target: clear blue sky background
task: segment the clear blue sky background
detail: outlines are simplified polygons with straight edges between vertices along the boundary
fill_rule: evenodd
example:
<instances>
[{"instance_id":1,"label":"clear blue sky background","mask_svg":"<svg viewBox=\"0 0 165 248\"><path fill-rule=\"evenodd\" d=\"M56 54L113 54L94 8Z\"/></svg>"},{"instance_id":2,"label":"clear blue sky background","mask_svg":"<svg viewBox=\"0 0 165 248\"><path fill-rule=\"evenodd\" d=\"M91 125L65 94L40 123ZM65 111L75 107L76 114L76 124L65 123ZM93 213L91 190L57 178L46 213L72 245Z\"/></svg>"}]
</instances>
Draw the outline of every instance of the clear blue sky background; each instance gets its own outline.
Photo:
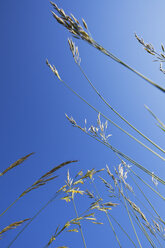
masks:
<instances>
[{"instance_id":1,"label":"clear blue sky background","mask_svg":"<svg viewBox=\"0 0 165 248\"><path fill-rule=\"evenodd\" d=\"M71 127L65 117L65 113L74 117L78 123L84 125L85 117L89 126L96 123L97 115L58 82L45 63L46 58L56 66L62 78L90 102L127 130L130 129L101 103L81 74L74 62L67 43L67 39L71 35L54 20L50 12L52 8L49 1L28 1L0 1L0 28L1 32L0 47L1 58L0 63L1 76L0 93L0 113L1 117L0 126L1 162L0 171L2 171L19 158L31 152L36 153L20 167L12 170L2 177L0 181L1 196L0 213L13 202L19 194L50 169L64 161L78 159L79 163L72 165L71 176L81 169L85 170L94 168L99 169L107 164L112 168L120 163L113 152L93 140L79 130ZM134 32L143 37L146 42L151 42L158 51L160 51L160 43L165 41L164 20L165 1L130 1L109 1L105 0L99 1L55 1L68 14L73 13L79 20L83 17L87 23L93 38L118 57L164 87L165 77L159 70L159 64L152 62L153 58L143 50L134 37ZM164 113L165 95L131 72L102 54L82 41L76 41L82 60L81 64L88 76L98 89L117 111L144 133L158 143L161 147L165 146L164 133L155 124L154 120L144 107L145 103L165 123ZM67 219L74 218L72 206L62 202L55 201L32 223L14 244L13 248L43 247L49 240L58 224L64 224ZM63 185L66 174L66 168L58 172L61 176L55 181L44 187L30 193L22 199L1 218L1 229L15 221L33 216L39 208L44 205L59 187ZM143 148L110 124L107 131L112 134L110 142L113 146L125 153L162 178L165 177L164 162ZM118 247L115 238L107 223L103 226L85 225L84 230L88 247ZM82 247L80 234L62 234L52 246L68 245L70 247ZM15 235L19 229L8 232L0 242L0 247L6 247ZM160 214L164 215L164 201L159 201L146 189L146 194L151 197ZM129 221L120 210L114 209L114 213L121 221L125 227L129 226ZM123 247L130 245L119 229L120 241L124 243ZM85 205L84 200L77 203L81 211ZM136 172L145 177L143 173L135 168ZM159 185L159 189L163 193L163 187Z\"/></svg>"}]
</instances>

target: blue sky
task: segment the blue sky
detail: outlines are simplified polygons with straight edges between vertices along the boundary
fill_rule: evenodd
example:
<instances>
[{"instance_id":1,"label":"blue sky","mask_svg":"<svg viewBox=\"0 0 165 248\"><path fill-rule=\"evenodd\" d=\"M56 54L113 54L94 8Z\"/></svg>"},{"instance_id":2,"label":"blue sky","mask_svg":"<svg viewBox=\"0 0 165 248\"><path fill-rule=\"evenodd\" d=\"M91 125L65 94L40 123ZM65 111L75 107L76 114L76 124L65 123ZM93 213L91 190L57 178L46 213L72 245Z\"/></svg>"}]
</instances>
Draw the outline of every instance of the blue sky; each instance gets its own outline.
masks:
<instances>
[{"instance_id":1,"label":"blue sky","mask_svg":"<svg viewBox=\"0 0 165 248\"><path fill-rule=\"evenodd\" d=\"M46 65L46 58L57 68L61 77L65 81L93 105L132 134L136 134L112 112L106 107L92 90L74 62L67 41L70 34L54 20L50 12L52 8L49 1L27 1L1 1L0 6L1 20L0 24L1 32L0 48L1 58L0 110L1 116L0 128L1 146L1 164L0 171L2 171L19 158L31 152L36 153L19 167L12 170L2 177L0 182L2 199L0 209L1 213L9 205L28 187L36 180L54 166L68 160L80 160L77 164L72 165L69 172L74 176L79 170L96 169L104 168L107 163L112 168L120 163L115 154L111 151L70 125L66 119L65 114L72 115L79 124L83 125L86 117L88 126L96 124L97 114L64 87L53 74ZM73 13L79 20L83 17L87 23L93 38L104 47L122 60L164 87L164 75L159 70L159 64L153 62L153 57L146 53L134 37L135 32L147 42L151 42L159 52L165 36L164 25L164 1L114 1L74 1L56 1L57 5L65 10L67 14ZM144 103L165 123L164 108L165 101L164 94L134 74L82 41L74 40L79 48L82 67L92 82L114 108L140 130L163 148L165 145L163 132L155 125L155 121L144 107ZM70 218L75 218L72 206L60 201L55 201L32 223L13 245L13 247L43 247L49 240L58 225L63 223ZM63 184L66 177L66 169L62 169L59 173L60 177L43 188L30 193L15 204L1 219L1 229L15 221L33 216L50 198L58 188ZM139 145L109 123L108 132L112 134L109 141L112 145L162 178L165 177L164 162ZM104 226L85 225L84 230L88 247L106 247L110 244L117 248L116 238L106 222ZM70 247L82 247L80 234L65 233L52 246L68 245ZM15 236L19 229L9 231L0 242L0 247L6 247ZM164 202L159 200L146 188L145 193L149 195L163 217ZM130 221L116 208L113 215L120 217L124 227ZM120 240L125 243L124 248L130 245L119 229ZM133 167L138 174L150 182L152 180L139 170ZM86 206L82 197L77 203L81 211ZM159 185L159 189L163 194L163 186Z\"/></svg>"}]
</instances>

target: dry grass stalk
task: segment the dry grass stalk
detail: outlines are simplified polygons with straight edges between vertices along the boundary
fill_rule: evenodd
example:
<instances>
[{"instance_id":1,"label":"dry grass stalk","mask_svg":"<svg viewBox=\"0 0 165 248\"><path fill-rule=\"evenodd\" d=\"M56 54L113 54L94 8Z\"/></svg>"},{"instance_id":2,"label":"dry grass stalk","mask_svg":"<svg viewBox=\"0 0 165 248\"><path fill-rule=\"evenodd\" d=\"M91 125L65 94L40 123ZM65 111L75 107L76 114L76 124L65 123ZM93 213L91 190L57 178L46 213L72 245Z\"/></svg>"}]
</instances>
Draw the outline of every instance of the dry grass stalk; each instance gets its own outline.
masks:
<instances>
[{"instance_id":1,"label":"dry grass stalk","mask_svg":"<svg viewBox=\"0 0 165 248\"><path fill-rule=\"evenodd\" d=\"M62 81L61 77L60 77L58 72L54 65L52 66L46 58L46 63L48 66L57 77L60 81Z\"/></svg>"},{"instance_id":2,"label":"dry grass stalk","mask_svg":"<svg viewBox=\"0 0 165 248\"><path fill-rule=\"evenodd\" d=\"M108 188L110 192L114 191L114 190L111 184L109 183L103 178L99 176L99 177L104 184L105 184L106 188Z\"/></svg>"},{"instance_id":3,"label":"dry grass stalk","mask_svg":"<svg viewBox=\"0 0 165 248\"><path fill-rule=\"evenodd\" d=\"M67 246L58 246L60 247L56 247L59 248L70 248Z\"/></svg>"},{"instance_id":4,"label":"dry grass stalk","mask_svg":"<svg viewBox=\"0 0 165 248\"><path fill-rule=\"evenodd\" d=\"M12 229L15 229L16 228L25 222L31 219L29 218L19 221L13 223L4 228L1 232L0 230L0 238L2 235L3 234L8 231Z\"/></svg>"},{"instance_id":5,"label":"dry grass stalk","mask_svg":"<svg viewBox=\"0 0 165 248\"><path fill-rule=\"evenodd\" d=\"M98 222L97 223L95 216L94 218L94 213L92 213L82 216L72 219L71 220L66 222L63 227L59 230L59 225L57 228L54 234L51 238L46 246L47 247L54 241L55 241L58 236L65 230L67 229L72 225L78 225L76 226L80 227L80 220L86 220L90 221L95 224L102 224ZM76 228L72 228L72 229L67 230L67 232L78 232L80 231Z\"/></svg>"},{"instance_id":6,"label":"dry grass stalk","mask_svg":"<svg viewBox=\"0 0 165 248\"><path fill-rule=\"evenodd\" d=\"M124 167L123 165L122 167L123 163L121 163L120 165L119 163L118 170L118 171L115 169L116 174L118 175L120 180L124 183L124 185L129 191L133 193L134 192L132 186L131 186L126 182L128 171L128 169L125 170L127 171L124 171ZM128 167L125 167L126 168Z\"/></svg>"},{"instance_id":7,"label":"dry grass stalk","mask_svg":"<svg viewBox=\"0 0 165 248\"><path fill-rule=\"evenodd\" d=\"M98 198L100 199L96 199L90 206L91 211L92 210L94 209L108 213L106 212L112 209L111 207L114 207L120 204L110 202L104 203L103 204L103 200L102 198Z\"/></svg>"},{"instance_id":8,"label":"dry grass stalk","mask_svg":"<svg viewBox=\"0 0 165 248\"><path fill-rule=\"evenodd\" d=\"M67 161L63 163L62 163L59 165L52 168L54 169L52 169L46 173L40 178L35 182L26 190L20 195L20 197L24 196L26 194L31 191L40 187L41 186L45 185L47 182L52 180L56 178L58 176L54 176L54 173L58 170L65 166L66 165L70 164L71 163L77 162L77 160L72 160L74 161Z\"/></svg>"},{"instance_id":9,"label":"dry grass stalk","mask_svg":"<svg viewBox=\"0 0 165 248\"><path fill-rule=\"evenodd\" d=\"M72 116L70 117L69 118L67 114L65 114L66 117L73 126L78 128L82 130L84 132L88 134L89 132L92 137L97 138L105 143L108 143L108 138L112 135L110 134L106 135L106 134L108 123L106 120L105 123L102 123L100 119L100 112L98 115L97 121L97 125L96 127L92 125L88 128L88 131L86 127L86 125L84 128L78 125L75 120L74 120ZM85 125L86 123L86 118L85 120Z\"/></svg>"},{"instance_id":10,"label":"dry grass stalk","mask_svg":"<svg viewBox=\"0 0 165 248\"><path fill-rule=\"evenodd\" d=\"M15 162L12 164L6 169L1 173L0 172L0 176L4 175L5 173L17 166L21 164L29 157L35 153L33 152L19 159Z\"/></svg>"},{"instance_id":11,"label":"dry grass stalk","mask_svg":"<svg viewBox=\"0 0 165 248\"><path fill-rule=\"evenodd\" d=\"M83 28L80 24L78 20L75 18L73 14L71 14L71 16L66 15L63 9L58 8L58 7L55 3L51 2L50 2L56 11L58 12L59 16L58 16L52 11L53 16L57 21L59 23L64 26L64 27L68 29L68 30L73 36L74 37L79 39L80 38L87 41L88 43L92 44L94 41L90 36ZM87 30L88 28L86 23L84 19L82 19L83 24L85 29Z\"/></svg>"},{"instance_id":12,"label":"dry grass stalk","mask_svg":"<svg viewBox=\"0 0 165 248\"><path fill-rule=\"evenodd\" d=\"M85 192L88 197L92 199L94 198L94 196L90 191L86 190Z\"/></svg>"},{"instance_id":13,"label":"dry grass stalk","mask_svg":"<svg viewBox=\"0 0 165 248\"><path fill-rule=\"evenodd\" d=\"M75 38L84 40L97 49L102 52L106 55L127 68L148 82L152 85L164 92L165 92L165 89L160 86L151 80L146 77L142 74L131 67L122 61L111 53L105 49L94 40L91 36L88 30L86 30L87 25L85 21L83 19L83 24L85 28L85 31L83 28L80 24L78 20L71 14L71 16L66 15L63 9L58 8L58 7L55 3L51 2L50 2L56 11L58 12L59 16L58 16L52 11L53 16L57 21L59 23L67 29L72 35Z\"/></svg>"},{"instance_id":14,"label":"dry grass stalk","mask_svg":"<svg viewBox=\"0 0 165 248\"><path fill-rule=\"evenodd\" d=\"M136 204L129 199L125 197L125 198L136 212L137 212L141 215L142 219L146 221L146 223L149 223L145 215L144 214Z\"/></svg>"},{"instance_id":15,"label":"dry grass stalk","mask_svg":"<svg viewBox=\"0 0 165 248\"><path fill-rule=\"evenodd\" d=\"M159 61L160 63L160 71L164 73L165 75L165 69L162 68L162 63L165 62L165 49L163 44L161 44L161 46L162 52L160 53L156 52L156 50L154 48L152 44L146 43L144 42L143 38L139 38L137 34L135 32L135 37L138 41L148 53L156 57L157 58L153 61L155 62Z\"/></svg>"},{"instance_id":16,"label":"dry grass stalk","mask_svg":"<svg viewBox=\"0 0 165 248\"><path fill-rule=\"evenodd\" d=\"M110 177L111 177L114 182L115 186L117 185L117 181L113 174L111 172L107 164L106 166L107 172Z\"/></svg>"},{"instance_id":17,"label":"dry grass stalk","mask_svg":"<svg viewBox=\"0 0 165 248\"><path fill-rule=\"evenodd\" d=\"M68 39L69 46L72 53L74 59L77 64L80 65L81 61L81 57L80 59L79 54L78 47L74 45L76 44L70 39Z\"/></svg>"}]
</instances>

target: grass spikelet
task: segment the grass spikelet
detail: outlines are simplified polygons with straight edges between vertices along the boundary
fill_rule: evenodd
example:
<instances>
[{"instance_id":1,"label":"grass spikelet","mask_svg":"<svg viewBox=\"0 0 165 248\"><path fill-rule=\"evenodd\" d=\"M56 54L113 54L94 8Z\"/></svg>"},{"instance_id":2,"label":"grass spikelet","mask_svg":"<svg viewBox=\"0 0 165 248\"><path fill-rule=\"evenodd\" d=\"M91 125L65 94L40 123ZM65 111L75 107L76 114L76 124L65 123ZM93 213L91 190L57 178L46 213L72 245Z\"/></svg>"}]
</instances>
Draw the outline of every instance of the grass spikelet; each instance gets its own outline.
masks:
<instances>
[{"instance_id":1,"label":"grass spikelet","mask_svg":"<svg viewBox=\"0 0 165 248\"><path fill-rule=\"evenodd\" d=\"M129 199L127 197L126 199L135 211L139 213L141 215L142 219L146 221L148 224L148 221L145 215L144 214L136 204Z\"/></svg>"},{"instance_id":2,"label":"grass spikelet","mask_svg":"<svg viewBox=\"0 0 165 248\"><path fill-rule=\"evenodd\" d=\"M66 165L70 164L71 163L77 162L77 160L72 160L74 161L67 161L63 163L60 164L60 165L53 167L53 169L44 174L44 175L35 182L20 195L7 209L5 209L1 215L0 213L0 217L1 216L9 209L22 197L31 191L40 187L41 186L45 185L48 182L56 178L57 176L52 175L55 174L53 173L60 169Z\"/></svg>"},{"instance_id":3,"label":"grass spikelet","mask_svg":"<svg viewBox=\"0 0 165 248\"><path fill-rule=\"evenodd\" d=\"M99 177L101 180L105 185L108 189L113 190L114 190L111 184L106 181L106 180L99 176Z\"/></svg>"},{"instance_id":4,"label":"grass spikelet","mask_svg":"<svg viewBox=\"0 0 165 248\"><path fill-rule=\"evenodd\" d=\"M78 229L74 228L74 229L67 230L67 232L79 232Z\"/></svg>"},{"instance_id":5,"label":"grass spikelet","mask_svg":"<svg viewBox=\"0 0 165 248\"><path fill-rule=\"evenodd\" d=\"M60 247L56 247L59 248L70 248L67 246L58 246Z\"/></svg>"},{"instance_id":6,"label":"grass spikelet","mask_svg":"<svg viewBox=\"0 0 165 248\"><path fill-rule=\"evenodd\" d=\"M120 204L109 202L101 204L104 206L110 206L114 207Z\"/></svg>"},{"instance_id":7,"label":"grass spikelet","mask_svg":"<svg viewBox=\"0 0 165 248\"><path fill-rule=\"evenodd\" d=\"M73 14L71 14L72 19L78 24L80 24L78 20L77 20Z\"/></svg>"},{"instance_id":8,"label":"grass spikelet","mask_svg":"<svg viewBox=\"0 0 165 248\"><path fill-rule=\"evenodd\" d=\"M88 29L88 28L87 24L83 18L82 17L82 21L84 26L87 31Z\"/></svg>"},{"instance_id":9,"label":"grass spikelet","mask_svg":"<svg viewBox=\"0 0 165 248\"><path fill-rule=\"evenodd\" d=\"M93 169L89 170L88 170L86 174L81 178L84 179L89 178L92 179L93 177L93 175L97 172Z\"/></svg>"},{"instance_id":10,"label":"grass spikelet","mask_svg":"<svg viewBox=\"0 0 165 248\"><path fill-rule=\"evenodd\" d=\"M112 59L122 65L142 78L149 83L157 88L163 92L165 92L165 89L154 82L133 68L122 61L110 52L109 51L105 49L100 45L86 32L84 30L80 25L79 22L73 15L69 16L65 15L65 12L61 9L59 9L57 5L51 2L52 5L56 10L64 21L64 25L63 22L61 23L64 27L68 29L69 32L73 34L74 37L84 40L90 44L95 48L99 50ZM144 43L146 46L146 50L151 53L153 52L154 53L153 49L154 49L151 44L146 44ZM55 17L58 22L62 22L61 21L59 18ZM143 42L145 41L138 39L140 43L140 40L142 45L143 45ZM87 23L83 22L83 26L85 23L85 30L86 28L86 24Z\"/></svg>"},{"instance_id":11,"label":"grass spikelet","mask_svg":"<svg viewBox=\"0 0 165 248\"><path fill-rule=\"evenodd\" d=\"M84 184L84 181L82 179L78 179L80 180L74 182L73 185L76 185L80 183L80 184Z\"/></svg>"},{"instance_id":12,"label":"grass spikelet","mask_svg":"<svg viewBox=\"0 0 165 248\"><path fill-rule=\"evenodd\" d=\"M62 80L57 70L53 64L53 66L49 63L48 59L46 59L46 63L48 66L57 77L61 82Z\"/></svg>"},{"instance_id":13,"label":"grass spikelet","mask_svg":"<svg viewBox=\"0 0 165 248\"><path fill-rule=\"evenodd\" d=\"M85 191L88 197L92 199L94 198L94 195L89 191L87 190Z\"/></svg>"},{"instance_id":14,"label":"grass spikelet","mask_svg":"<svg viewBox=\"0 0 165 248\"><path fill-rule=\"evenodd\" d=\"M69 163L77 162L77 160L73 160L75 161L68 161L60 164L60 165L53 167L53 169L52 169L46 173L40 178L35 182L26 190L22 193L20 197L24 196L26 194L31 191L40 187L41 186L45 185L47 182L52 180L56 178L57 176L52 175L56 172L56 171L60 169L66 165L71 164Z\"/></svg>"},{"instance_id":15,"label":"grass spikelet","mask_svg":"<svg viewBox=\"0 0 165 248\"><path fill-rule=\"evenodd\" d=\"M21 164L29 157L35 153L33 152L19 159L15 162L12 164L6 169L1 173L0 172L0 176L4 175L5 173L17 166Z\"/></svg>"},{"instance_id":16,"label":"grass spikelet","mask_svg":"<svg viewBox=\"0 0 165 248\"><path fill-rule=\"evenodd\" d=\"M30 218L26 218L26 219L19 221L13 223L9 225L2 230L0 232L0 238L2 235L3 234L8 231L12 229L14 229L21 225L25 222L29 220L30 220Z\"/></svg>"},{"instance_id":17,"label":"grass spikelet","mask_svg":"<svg viewBox=\"0 0 165 248\"><path fill-rule=\"evenodd\" d=\"M64 19L62 19L56 15L52 10L51 12L53 16L60 24L65 25L64 21L62 20Z\"/></svg>"}]
</instances>

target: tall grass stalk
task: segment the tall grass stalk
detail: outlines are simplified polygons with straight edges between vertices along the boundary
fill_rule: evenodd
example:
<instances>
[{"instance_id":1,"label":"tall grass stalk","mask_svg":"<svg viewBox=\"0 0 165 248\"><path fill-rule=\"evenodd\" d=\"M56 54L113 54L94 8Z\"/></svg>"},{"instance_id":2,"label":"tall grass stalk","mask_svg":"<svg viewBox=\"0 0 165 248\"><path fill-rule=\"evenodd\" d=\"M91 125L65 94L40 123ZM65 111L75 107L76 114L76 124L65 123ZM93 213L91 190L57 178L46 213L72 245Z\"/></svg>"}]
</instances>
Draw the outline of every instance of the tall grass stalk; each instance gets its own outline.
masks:
<instances>
[{"instance_id":1,"label":"tall grass stalk","mask_svg":"<svg viewBox=\"0 0 165 248\"><path fill-rule=\"evenodd\" d=\"M132 159L127 156L123 153L118 150L110 145L109 146L105 143L101 141L95 137L94 137L88 133L85 132L85 133L94 138L98 141L109 147L109 148L118 154L122 156L129 161L138 167L143 170L148 174L152 176L152 173L136 162ZM61 82L73 93L83 101L90 107L95 110L95 111L101 115L106 119L112 123L112 121L104 115L91 105L75 91L64 81L59 77L58 77ZM159 181L163 184L165 184L165 181L161 179L157 176L153 175L154 178ZM52 70L55 74L56 74L56 73L53 68L49 63L47 60L48 67L49 66ZM84 131L80 126L76 126L78 127L83 131ZM163 156L162 159L164 160ZM117 126L116 123L115 126ZM126 132L125 130L124 132ZM130 134L129 136L131 136Z\"/></svg>"},{"instance_id":2,"label":"tall grass stalk","mask_svg":"<svg viewBox=\"0 0 165 248\"><path fill-rule=\"evenodd\" d=\"M70 18L70 16L66 15L64 11L58 7L55 3L51 2L50 2L54 8L58 13L60 16L61 17L58 16L52 11L53 16L57 21L59 23L67 29L73 36L74 37L85 41L93 47L95 48L118 63L122 65L126 68L133 72L137 75L139 76L149 83L157 88L163 92L165 92L165 89L145 76L118 58L95 41L83 28L80 24L80 22L74 18L72 14Z\"/></svg>"},{"instance_id":3,"label":"tall grass stalk","mask_svg":"<svg viewBox=\"0 0 165 248\"><path fill-rule=\"evenodd\" d=\"M9 244L7 247L8 248L10 248L13 244L18 238L25 230L38 216L46 207L56 199L61 192L56 192L51 199L47 201L45 205L40 208L35 214L26 224L18 233L14 238Z\"/></svg>"},{"instance_id":4,"label":"tall grass stalk","mask_svg":"<svg viewBox=\"0 0 165 248\"><path fill-rule=\"evenodd\" d=\"M109 216L107 212L107 210L105 210L105 212L107 219L114 234L118 244L120 248L122 247L116 232L113 226ZM102 198L96 186L96 185L92 179L91 180L91 181L95 189L96 193L98 197L98 199L102 199ZM101 201L102 203L102 200Z\"/></svg>"},{"instance_id":5,"label":"tall grass stalk","mask_svg":"<svg viewBox=\"0 0 165 248\"><path fill-rule=\"evenodd\" d=\"M76 63L80 69L82 73L92 87L93 89L96 93L107 106L118 116L134 130L139 134L145 139L158 149L162 152L165 153L165 150L164 150L154 142L141 132L136 128L121 115L112 107L98 91L94 86L85 73L81 66L76 61ZM153 153L160 158L165 161L165 158L164 158L148 147L140 141L133 136L129 134L129 136L146 148L152 152ZM126 133L125 130L124 132Z\"/></svg>"},{"instance_id":6,"label":"tall grass stalk","mask_svg":"<svg viewBox=\"0 0 165 248\"><path fill-rule=\"evenodd\" d=\"M122 156L124 158L129 161L137 167L152 177L152 176L158 181L164 185L165 185L165 181L162 179L151 172L140 164L135 161L131 158L126 155L118 150L118 149L115 148L108 143L106 143L98 138L96 137L95 137L89 133L88 133L79 126L76 126L79 128L86 134L96 140L112 150L115 153Z\"/></svg>"},{"instance_id":7,"label":"tall grass stalk","mask_svg":"<svg viewBox=\"0 0 165 248\"><path fill-rule=\"evenodd\" d=\"M127 203L124 196L123 195L124 204L127 211L128 216L132 226L134 232L137 240L140 248L142 248L140 241L138 236L134 225L132 219L128 208Z\"/></svg>"},{"instance_id":8,"label":"tall grass stalk","mask_svg":"<svg viewBox=\"0 0 165 248\"><path fill-rule=\"evenodd\" d=\"M81 224L79 224L79 228L81 233L82 240L85 248L87 248L85 240L82 229ZM76 206L74 199L74 197L72 197L72 200L75 212L77 219L79 217L78 214Z\"/></svg>"},{"instance_id":9,"label":"tall grass stalk","mask_svg":"<svg viewBox=\"0 0 165 248\"><path fill-rule=\"evenodd\" d=\"M134 242L131 238L129 234L128 236L128 234L125 230L120 224L114 217L114 216L109 213L108 214L120 228L122 231L128 238L131 242L135 248L137 248L136 244Z\"/></svg>"}]
</instances>

